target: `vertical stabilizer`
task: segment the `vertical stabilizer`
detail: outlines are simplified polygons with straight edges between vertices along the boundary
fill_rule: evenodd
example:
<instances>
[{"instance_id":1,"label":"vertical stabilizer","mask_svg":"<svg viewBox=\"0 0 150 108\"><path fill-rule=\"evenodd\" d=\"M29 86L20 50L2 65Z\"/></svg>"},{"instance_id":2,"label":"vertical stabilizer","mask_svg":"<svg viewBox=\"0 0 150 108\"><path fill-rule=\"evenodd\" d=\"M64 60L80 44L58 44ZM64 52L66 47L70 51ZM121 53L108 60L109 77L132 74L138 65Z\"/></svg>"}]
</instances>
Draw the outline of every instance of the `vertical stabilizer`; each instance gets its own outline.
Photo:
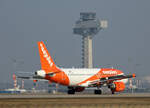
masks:
<instances>
[{"instance_id":1,"label":"vertical stabilizer","mask_svg":"<svg viewBox=\"0 0 150 108\"><path fill-rule=\"evenodd\" d=\"M55 64L48 51L46 48L46 47L42 41L40 41L39 43L38 41L39 55L40 55L41 69L46 71L46 73L52 72L56 72L59 71L59 70Z\"/></svg>"}]
</instances>

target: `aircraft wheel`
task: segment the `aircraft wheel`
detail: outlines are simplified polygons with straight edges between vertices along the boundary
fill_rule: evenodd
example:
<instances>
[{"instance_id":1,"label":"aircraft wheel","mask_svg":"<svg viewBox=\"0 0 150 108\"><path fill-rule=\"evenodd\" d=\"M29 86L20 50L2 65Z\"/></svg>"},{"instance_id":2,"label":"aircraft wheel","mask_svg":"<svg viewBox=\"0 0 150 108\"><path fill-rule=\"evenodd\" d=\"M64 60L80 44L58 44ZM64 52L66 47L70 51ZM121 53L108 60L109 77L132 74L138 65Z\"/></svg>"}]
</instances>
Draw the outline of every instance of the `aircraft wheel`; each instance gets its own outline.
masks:
<instances>
[{"instance_id":1,"label":"aircraft wheel","mask_svg":"<svg viewBox=\"0 0 150 108\"><path fill-rule=\"evenodd\" d=\"M113 90L111 90L112 94L115 94L115 91Z\"/></svg>"},{"instance_id":2,"label":"aircraft wheel","mask_svg":"<svg viewBox=\"0 0 150 108\"><path fill-rule=\"evenodd\" d=\"M95 89L94 94L102 94L102 90L96 90Z\"/></svg>"},{"instance_id":3,"label":"aircraft wheel","mask_svg":"<svg viewBox=\"0 0 150 108\"><path fill-rule=\"evenodd\" d=\"M69 90L68 89L68 94L75 94L75 90L73 89Z\"/></svg>"}]
</instances>

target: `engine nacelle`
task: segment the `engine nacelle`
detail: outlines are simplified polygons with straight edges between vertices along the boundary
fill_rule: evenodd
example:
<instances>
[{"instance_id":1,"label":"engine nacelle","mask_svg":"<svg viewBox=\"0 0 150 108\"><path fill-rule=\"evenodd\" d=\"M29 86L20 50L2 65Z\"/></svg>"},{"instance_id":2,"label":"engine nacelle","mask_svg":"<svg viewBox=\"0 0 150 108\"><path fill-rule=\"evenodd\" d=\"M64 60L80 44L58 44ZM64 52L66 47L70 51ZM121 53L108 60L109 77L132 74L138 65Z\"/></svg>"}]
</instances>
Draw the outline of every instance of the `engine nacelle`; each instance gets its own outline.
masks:
<instances>
[{"instance_id":1,"label":"engine nacelle","mask_svg":"<svg viewBox=\"0 0 150 108\"><path fill-rule=\"evenodd\" d=\"M114 90L116 92L120 92L125 90L125 84L122 82L114 82L110 87L110 89Z\"/></svg>"},{"instance_id":2,"label":"engine nacelle","mask_svg":"<svg viewBox=\"0 0 150 108\"><path fill-rule=\"evenodd\" d=\"M86 88L84 87L75 87L75 91L77 92L81 92Z\"/></svg>"},{"instance_id":3,"label":"engine nacelle","mask_svg":"<svg viewBox=\"0 0 150 108\"><path fill-rule=\"evenodd\" d=\"M39 70L35 72L35 75L43 78L46 76L46 72L43 70Z\"/></svg>"}]
</instances>

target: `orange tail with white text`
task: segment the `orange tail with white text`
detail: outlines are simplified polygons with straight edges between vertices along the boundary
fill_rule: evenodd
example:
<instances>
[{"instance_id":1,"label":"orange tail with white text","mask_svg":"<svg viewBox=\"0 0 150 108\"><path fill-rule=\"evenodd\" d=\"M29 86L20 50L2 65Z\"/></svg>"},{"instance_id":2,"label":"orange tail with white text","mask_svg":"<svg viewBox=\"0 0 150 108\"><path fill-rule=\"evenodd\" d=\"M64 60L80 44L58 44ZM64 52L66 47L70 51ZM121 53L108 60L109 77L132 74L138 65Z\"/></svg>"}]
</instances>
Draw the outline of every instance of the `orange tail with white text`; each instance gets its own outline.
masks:
<instances>
[{"instance_id":1,"label":"orange tail with white text","mask_svg":"<svg viewBox=\"0 0 150 108\"><path fill-rule=\"evenodd\" d=\"M58 72L59 72L59 69L55 64L48 51L46 48L46 47L42 41L40 41L39 43L38 41L39 55L40 55L41 69L45 71L46 73L47 74L51 72L55 72L53 73Z\"/></svg>"}]
</instances>

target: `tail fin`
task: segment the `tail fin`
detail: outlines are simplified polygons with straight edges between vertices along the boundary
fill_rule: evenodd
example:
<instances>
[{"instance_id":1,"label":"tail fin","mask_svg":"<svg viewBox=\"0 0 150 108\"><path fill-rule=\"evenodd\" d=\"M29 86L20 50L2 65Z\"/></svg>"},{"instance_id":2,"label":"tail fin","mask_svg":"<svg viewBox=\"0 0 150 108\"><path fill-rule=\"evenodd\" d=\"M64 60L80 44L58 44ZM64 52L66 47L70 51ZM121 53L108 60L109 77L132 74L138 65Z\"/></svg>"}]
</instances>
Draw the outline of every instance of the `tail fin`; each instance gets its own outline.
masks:
<instances>
[{"instance_id":1,"label":"tail fin","mask_svg":"<svg viewBox=\"0 0 150 108\"><path fill-rule=\"evenodd\" d=\"M46 73L53 72L57 72L59 70L55 64L48 51L46 48L46 47L42 41L40 42L38 42L39 54L40 55L41 69L46 71Z\"/></svg>"}]
</instances>

